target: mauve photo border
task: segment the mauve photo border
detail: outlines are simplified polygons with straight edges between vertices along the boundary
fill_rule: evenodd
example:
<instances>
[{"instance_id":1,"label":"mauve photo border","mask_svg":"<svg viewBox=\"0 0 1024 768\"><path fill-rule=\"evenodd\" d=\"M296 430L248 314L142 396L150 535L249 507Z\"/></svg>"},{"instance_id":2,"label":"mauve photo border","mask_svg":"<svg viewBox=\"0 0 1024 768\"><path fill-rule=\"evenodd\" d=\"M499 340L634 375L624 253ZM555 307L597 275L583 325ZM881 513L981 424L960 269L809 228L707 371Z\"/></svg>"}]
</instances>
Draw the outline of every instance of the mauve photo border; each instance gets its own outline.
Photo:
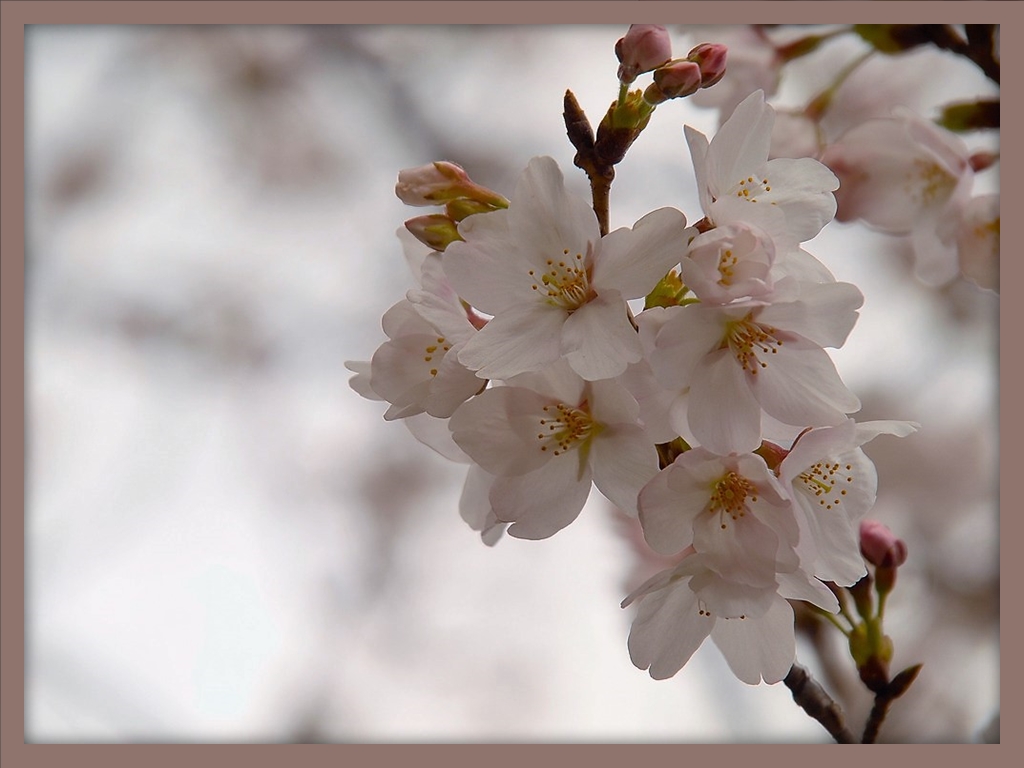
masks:
<instances>
[{"instance_id":1,"label":"mauve photo border","mask_svg":"<svg viewBox=\"0 0 1024 768\"><path fill-rule=\"evenodd\" d=\"M836 765L858 765L867 757L828 745L512 744L354 744L332 745L233 744L25 744L25 571L25 364L24 276L25 272L24 35L26 25L79 24L343 24L393 23L470 24L789 23L922 23L962 23L966 21L1001 24L1003 70L1012 74L1008 85L1002 84L1001 132L1020 136L1019 62L1023 55L1013 40L1019 40L1024 5L1014 2L845 2L803 1L685 2L573 0L464 2L301 2L20 2L4 0L0 5L0 97L2 104L0 203L0 529L0 765L7 768L83 766L169 768L244 763L249 768L337 766L348 761L381 761L396 765L414 764L512 766L528 759L619 766L626 760L665 763L687 760L793 764L820 759ZM1016 749L1021 693L1015 684L1022 662L1012 651L1001 662L1001 733L1008 736L998 745L877 745L887 763L927 760L930 765L980 759L986 765L1008 763ZM1000 467L1013 467L1022 450L1014 442L1012 425L1020 423L1021 368L1013 356L1017 342L1012 333L1000 336ZM1000 641L1012 650L1021 647L1020 619L1011 611L1001 614ZM1000 305L1000 326L1012 329L1021 323L1022 309L1012 300ZM1022 522L1012 513L1000 516L1000 537L1020 541ZM1015 258L1001 262L1001 287L1013 289L1022 267ZM1000 558L1001 583L1012 584L1023 563L1016 558ZM1020 145L1001 147L1000 169L1020 167ZM1020 201L1021 189L1013 185L1002 191L1002 205L1012 211ZM1012 240L1021 220L1013 216L1002 222ZM1010 499L1010 487L1000 474L1001 497Z\"/></svg>"}]
</instances>

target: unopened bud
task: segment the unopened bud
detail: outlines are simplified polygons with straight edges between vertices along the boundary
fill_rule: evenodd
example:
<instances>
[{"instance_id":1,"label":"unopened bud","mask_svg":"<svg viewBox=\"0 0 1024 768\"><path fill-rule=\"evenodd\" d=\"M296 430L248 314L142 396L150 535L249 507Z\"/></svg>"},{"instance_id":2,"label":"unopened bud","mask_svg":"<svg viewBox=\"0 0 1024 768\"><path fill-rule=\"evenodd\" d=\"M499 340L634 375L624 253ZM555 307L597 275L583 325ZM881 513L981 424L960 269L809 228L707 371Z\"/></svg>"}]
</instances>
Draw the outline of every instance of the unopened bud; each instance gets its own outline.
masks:
<instances>
[{"instance_id":1,"label":"unopened bud","mask_svg":"<svg viewBox=\"0 0 1024 768\"><path fill-rule=\"evenodd\" d=\"M443 214L430 214L413 218L405 222L406 228L420 241L436 251L444 251L451 242L464 239L460 236L455 221Z\"/></svg>"},{"instance_id":2,"label":"unopened bud","mask_svg":"<svg viewBox=\"0 0 1024 768\"><path fill-rule=\"evenodd\" d=\"M632 83L638 75L655 69L671 59L671 41L666 28L659 25L635 24L630 26L625 36L617 41L614 49L620 64L618 71L618 79L625 84Z\"/></svg>"},{"instance_id":3,"label":"unopened bud","mask_svg":"<svg viewBox=\"0 0 1024 768\"><path fill-rule=\"evenodd\" d=\"M442 205L453 200L465 198L496 207L506 208L509 202L500 195L473 182L461 167L448 161L438 161L425 165L400 171L398 181L395 188L396 194L404 203L413 206L423 206Z\"/></svg>"},{"instance_id":4,"label":"unopened bud","mask_svg":"<svg viewBox=\"0 0 1024 768\"><path fill-rule=\"evenodd\" d=\"M654 83L645 90L644 99L652 104L658 104L670 99L688 96L698 91L701 87L702 81L700 68L697 63L685 60L677 60L655 70L654 75Z\"/></svg>"},{"instance_id":5,"label":"unopened bud","mask_svg":"<svg viewBox=\"0 0 1024 768\"><path fill-rule=\"evenodd\" d=\"M445 206L445 214L454 221L459 222L472 214L491 212L498 209L496 206L489 204L466 198L460 198L449 202Z\"/></svg>"},{"instance_id":6,"label":"unopened bud","mask_svg":"<svg viewBox=\"0 0 1024 768\"><path fill-rule=\"evenodd\" d=\"M892 568L898 567L906 561L908 554L907 546L902 540L895 536L890 529L880 522L873 520L863 520L860 525L860 545L861 551L866 560L877 567Z\"/></svg>"},{"instance_id":7,"label":"unopened bud","mask_svg":"<svg viewBox=\"0 0 1024 768\"><path fill-rule=\"evenodd\" d=\"M701 76L701 88L707 88L721 80L726 71L727 47L721 44L713 43L702 43L691 50L686 59L699 65Z\"/></svg>"}]
</instances>

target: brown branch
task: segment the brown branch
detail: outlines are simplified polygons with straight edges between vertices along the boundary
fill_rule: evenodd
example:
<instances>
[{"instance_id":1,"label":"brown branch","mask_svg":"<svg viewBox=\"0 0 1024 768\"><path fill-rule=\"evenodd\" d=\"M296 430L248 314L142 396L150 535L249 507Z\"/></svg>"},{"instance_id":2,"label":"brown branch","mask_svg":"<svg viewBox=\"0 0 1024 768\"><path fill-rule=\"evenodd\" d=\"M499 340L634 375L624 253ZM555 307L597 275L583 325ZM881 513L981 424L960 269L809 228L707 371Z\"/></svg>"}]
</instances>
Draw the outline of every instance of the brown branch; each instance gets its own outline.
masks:
<instances>
[{"instance_id":1,"label":"brown branch","mask_svg":"<svg viewBox=\"0 0 1024 768\"><path fill-rule=\"evenodd\" d=\"M876 742L878 734L893 701L904 694L917 676L923 665L917 664L902 671L893 678L885 688L876 693L874 703L862 736L861 743L869 744Z\"/></svg>"},{"instance_id":2,"label":"brown branch","mask_svg":"<svg viewBox=\"0 0 1024 768\"><path fill-rule=\"evenodd\" d=\"M564 110L563 115L569 140L577 150L573 164L586 172L591 184L594 211L598 219L601 236L607 235L609 228L609 201L611 184L614 177L613 165L603 161L596 149L593 128L572 92L567 90L564 97Z\"/></svg>"},{"instance_id":3,"label":"brown branch","mask_svg":"<svg viewBox=\"0 0 1024 768\"><path fill-rule=\"evenodd\" d=\"M811 676L807 670L798 664L794 664L783 682L791 691L795 702L813 718L819 722L838 743L857 743L857 739L846 725L841 708Z\"/></svg>"}]
</instances>

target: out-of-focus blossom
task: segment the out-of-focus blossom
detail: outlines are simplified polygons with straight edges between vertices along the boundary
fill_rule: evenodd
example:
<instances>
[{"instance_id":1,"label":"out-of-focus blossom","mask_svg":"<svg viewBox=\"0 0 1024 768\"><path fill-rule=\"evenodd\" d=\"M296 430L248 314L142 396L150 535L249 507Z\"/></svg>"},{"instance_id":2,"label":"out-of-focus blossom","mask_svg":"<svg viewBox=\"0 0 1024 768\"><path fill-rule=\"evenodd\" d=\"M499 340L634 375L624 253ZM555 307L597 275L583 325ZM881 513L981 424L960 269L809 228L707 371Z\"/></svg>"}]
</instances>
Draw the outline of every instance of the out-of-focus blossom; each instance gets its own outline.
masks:
<instances>
[{"instance_id":1,"label":"out-of-focus blossom","mask_svg":"<svg viewBox=\"0 0 1024 768\"><path fill-rule=\"evenodd\" d=\"M973 197L966 207L960 222L957 241L960 268L963 275L983 288L999 292L1000 224L1000 205L998 193Z\"/></svg>"},{"instance_id":2,"label":"out-of-focus blossom","mask_svg":"<svg viewBox=\"0 0 1024 768\"><path fill-rule=\"evenodd\" d=\"M772 132L769 158L818 158L825 144L823 133L818 123L800 111L778 109Z\"/></svg>"},{"instance_id":3,"label":"out-of-focus blossom","mask_svg":"<svg viewBox=\"0 0 1024 768\"><path fill-rule=\"evenodd\" d=\"M822 159L842 181L836 196L838 206L837 219L843 221L862 220L872 227L889 234L912 235L916 260L915 269L918 277L929 284L941 284L955 277L959 270L956 255L958 225L968 201L973 183L973 173L966 144L956 135L907 110L897 110L892 117L867 121L853 128L825 149Z\"/></svg>"}]
</instances>

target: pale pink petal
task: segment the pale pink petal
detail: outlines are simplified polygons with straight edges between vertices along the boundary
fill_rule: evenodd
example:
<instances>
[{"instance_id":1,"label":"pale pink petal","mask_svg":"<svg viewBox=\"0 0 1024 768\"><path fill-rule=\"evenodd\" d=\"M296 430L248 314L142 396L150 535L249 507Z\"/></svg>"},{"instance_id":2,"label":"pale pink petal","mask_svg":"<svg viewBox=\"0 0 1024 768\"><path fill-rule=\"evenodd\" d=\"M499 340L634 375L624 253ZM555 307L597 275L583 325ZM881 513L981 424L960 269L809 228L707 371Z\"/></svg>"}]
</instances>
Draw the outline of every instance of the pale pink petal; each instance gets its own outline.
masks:
<instances>
[{"instance_id":1,"label":"pale pink petal","mask_svg":"<svg viewBox=\"0 0 1024 768\"><path fill-rule=\"evenodd\" d=\"M442 265L449 283L459 296L481 311L493 315L525 302L532 303L539 299L532 287L535 282L529 272L532 266L519 251L515 234L509 231L507 209L470 216L460 223L460 232L466 240L452 242L442 254Z\"/></svg>"},{"instance_id":2,"label":"pale pink petal","mask_svg":"<svg viewBox=\"0 0 1024 768\"><path fill-rule=\"evenodd\" d=\"M769 684L777 683L786 677L794 662L796 655L794 617L792 609L787 601L779 596L767 613L756 619L727 619L717 620L711 633L713 641L722 653L733 672L741 681L753 685L760 683L762 679Z\"/></svg>"},{"instance_id":3,"label":"pale pink petal","mask_svg":"<svg viewBox=\"0 0 1024 768\"><path fill-rule=\"evenodd\" d=\"M402 422L416 439L445 458L457 463L470 464L471 460L453 440L449 428L449 420L436 418L425 413L421 413L405 418Z\"/></svg>"},{"instance_id":4,"label":"pale pink petal","mask_svg":"<svg viewBox=\"0 0 1024 768\"><path fill-rule=\"evenodd\" d=\"M371 378L371 361L345 361L344 365L349 370L356 374L348 381L351 388L363 397L370 400L379 401L384 399L372 389Z\"/></svg>"},{"instance_id":5,"label":"pale pink petal","mask_svg":"<svg viewBox=\"0 0 1024 768\"><path fill-rule=\"evenodd\" d=\"M512 537L534 540L548 538L567 526L577 518L589 495L592 483L589 466L582 466L576 453L572 452L553 459L539 469L524 475L496 478L489 495L491 505L498 520L512 523L507 532Z\"/></svg>"},{"instance_id":6,"label":"pale pink petal","mask_svg":"<svg viewBox=\"0 0 1024 768\"><path fill-rule=\"evenodd\" d=\"M779 594L788 599L803 600L831 613L837 613L839 609L839 603L834 593L818 579L809 577L800 570L789 573L778 574L779 586ZM863 572L863 563L860 564Z\"/></svg>"},{"instance_id":7,"label":"pale pink petal","mask_svg":"<svg viewBox=\"0 0 1024 768\"><path fill-rule=\"evenodd\" d=\"M727 322L743 315L743 310L733 313L714 307L696 304L684 307L668 308L656 314L651 309L640 314L637 319L641 329L641 336L645 335L646 316L651 313L656 322L663 320L655 336L653 349L648 349L648 358L653 372L664 387L678 391L685 388L693 377L695 367L710 353L717 348L725 336ZM671 312L671 317L664 321L664 317Z\"/></svg>"},{"instance_id":8,"label":"pale pink petal","mask_svg":"<svg viewBox=\"0 0 1024 768\"><path fill-rule=\"evenodd\" d=\"M690 587L705 604L705 609L719 620L744 616L748 621L763 616L772 606L777 597L776 590L777 585L774 580L757 586L742 583L724 577L709 567L705 567L700 571L696 572L690 581ZM701 562L706 566L710 565L709 560L701 555Z\"/></svg>"},{"instance_id":9,"label":"pale pink petal","mask_svg":"<svg viewBox=\"0 0 1024 768\"><path fill-rule=\"evenodd\" d=\"M592 274L592 284L599 293L608 288L614 289L627 299L645 297L670 270L678 264L685 251L689 233L683 213L673 208L660 208L646 215L635 223L631 230L624 228L613 231L602 239Z\"/></svg>"},{"instance_id":10,"label":"pale pink petal","mask_svg":"<svg viewBox=\"0 0 1024 768\"><path fill-rule=\"evenodd\" d=\"M630 323L627 314L627 305L616 291L607 291L582 306L570 315L562 327L560 352L579 375L586 380L596 380L614 377L624 372L628 364L639 361L644 354L635 330Z\"/></svg>"},{"instance_id":11,"label":"pale pink petal","mask_svg":"<svg viewBox=\"0 0 1024 768\"><path fill-rule=\"evenodd\" d=\"M509 229L515 233L520 253L533 260L535 266L548 258L562 259L565 249L573 254L578 253L587 254L590 243L599 241L600 232L596 216L587 201L565 190L563 175L556 162L551 157L534 157L516 184L509 209Z\"/></svg>"},{"instance_id":12,"label":"pale pink petal","mask_svg":"<svg viewBox=\"0 0 1024 768\"><path fill-rule=\"evenodd\" d=\"M680 470L672 464L659 472L643 487L639 495L639 516L645 540L654 551L663 555L672 555L686 549L693 542L693 521L704 509L708 502L708 489L695 484L685 493L669 487L669 478L672 473Z\"/></svg>"},{"instance_id":13,"label":"pale pink petal","mask_svg":"<svg viewBox=\"0 0 1024 768\"><path fill-rule=\"evenodd\" d=\"M482 541L489 546L493 546L501 537L507 526L496 518L489 500L489 492L496 477L474 464L469 467L459 503L460 517L474 530L480 532Z\"/></svg>"},{"instance_id":14,"label":"pale pink petal","mask_svg":"<svg viewBox=\"0 0 1024 768\"><path fill-rule=\"evenodd\" d=\"M689 425L700 444L717 454L752 452L761 443L761 406L752 392L746 376L729 349L715 351L702 359L693 374L688 406Z\"/></svg>"},{"instance_id":15,"label":"pale pink petal","mask_svg":"<svg viewBox=\"0 0 1024 768\"><path fill-rule=\"evenodd\" d=\"M833 282L829 283L808 283L800 284L799 300L771 304L759 312L756 319L758 323L782 329L786 332L798 334L822 347L842 347L858 318L857 310L863 303L863 295L857 287L849 283Z\"/></svg>"},{"instance_id":16,"label":"pale pink petal","mask_svg":"<svg viewBox=\"0 0 1024 768\"><path fill-rule=\"evenodd\" d=\"M716 621L698 607L697 596L688 586L685 581L648 594L641 601L628 637L628 649L633 665L642 670L648 669L653 679L667 679L678 673L711 632Z\"/></svg>"},{"instance_id":17,"label":"pale pink petal","mask_svg":"<svg viewBox=\"0 0 1024 768\"><path fill-rule=\"evenodd\" d=\"M424 410L431 415L440 418L449 418L460 405L483 389L485 382L480 379L471 371L458 362L457 355L461 345L456 344L442 359L437 369L438 373L433 378L428 394L422 402Z\"/></svg>"},{"instance_id":18,"label":"pale pink petal","mask_svg":"<svg viewBox=\"0 0 1024 768\"><path fill-rule=\"evenodd\" d=\"M720 128L711 142L707 157L709 179L713 195L722 195L731 187L750 174L757 174L766 164L770 148L772 127L775 119L774 110L765 102L763 91L755 91L742 101L735 109L730 117Z\"/></svg>"},{"instance_id":19,"label":"pale pink petal","mask_svg":"<svg viewBox=\"0 0 1024 768\"><path fill-rule=\"evenodd\" d=\"M519 475L534 471L551 459L550 455L542 451L536 437L544 407L550 400L525 388L500 386L488 389L460 406L449 421L453 439L471 458L489 472L499 475Z\"/></svg>"},{"instance_id":20,"label":"pale pink petal","mask_svg":"<svg viewBox=\"0 0 1024 768\"><path fill-rule=\"evenodd\" d=\"M437 294L414 288L407 293L407 299L413 306L418 314L444 337L452 343L463 341L474 335L477 331L467 318L465 311L457 301L453 304L443 297Z\"/></svg>"},{"instance_id":21,"label":"pale pink petal","mask_svg":"<svg viewBox=\"0 0 1024 768\"><path fill-rule=\"evenodd\" d=\"M750 384L757 400L767 413L785 423L796 425L835 425L860 408L860 401L841 380L830 357L824 350L809 342L796 338L785 342L771 358L766 368L761 368Z\"/></svg>"},{"instance_id":22,"label":"pale pink petal","mask_svg":"<svg viewBox=\"0 0 1024 768\"><path fill-rule=\"evenodd\" d=\"M759 588L774 587L776 576L776 556L779 546L779 538L773 530L751 514L732 519L726 512L716 513L707 512L697 517L694 523L693 545L698 552L707 555L709 566L725 576L731 581Z\"/></svg>"},{"instance_id":23,"label":"pale pink petal","mask_svg":"<svg viewBox=\"0 0 1024 768\"><path fill-rule=\"evenodd\" d=\"M971 200L965 209L957 235L957 243L960 268L965 276L982 288L999 292L1000 218L1000 195L994 194L977 196Z\"/></svg>"},{"instance_id":24,"label":"pale pink petal","mask_svg":"<svg viewBox=\"0 0 1024 768\"><path fill-rule=\"evenodd\" d=\"M701 207L705 213L709 213L712 201L712 194L710 188L710 181L708 177L707 158L709 143L705 135L689 126L684 126L684 132L691 156Z\"/></svg>"},{"instance_id":25,"label":"pale pink petal","mask_svg":"<svg viewBox=\"0 0 1024 768\"><path fill-rule=\"evenodd\" d=\"M492 319L466 343L459 354L459 359L466 367L476 371L479 377L490 379L507 379L517 374L541 368L558 360L560 356L560 337L566 314L564 310L543 305L535 306L521 305L509 309L502 314Z\"/></svg>"},{"instance_id":26,"label":"pale pink petal","mask_svg":"<svg viewBox=\"0 0 1024 768\"><path fill-rule=\"evenodd\" d=\"M637 497L641 488L658 473L658 459L656 449L641 427L627 424L620 424L604 428L593 440L591 450L591 462L594 474L594 482L603 495L628 514L635 516L637 512Z\"/></svg>"},{"instance_id":27,"label":"pale pink petal","mask_svg":"<svg viewBox=\"0 0 1024 768\"><path fill-rule=\"evenodd\" d=\"M589 393L590 411L595 421L605 424L636 424L639 417L639 407L635 398L625 386L622 379L606 379L598 381L589 382L587 386Z\"/></svg>"}]
</instances>

